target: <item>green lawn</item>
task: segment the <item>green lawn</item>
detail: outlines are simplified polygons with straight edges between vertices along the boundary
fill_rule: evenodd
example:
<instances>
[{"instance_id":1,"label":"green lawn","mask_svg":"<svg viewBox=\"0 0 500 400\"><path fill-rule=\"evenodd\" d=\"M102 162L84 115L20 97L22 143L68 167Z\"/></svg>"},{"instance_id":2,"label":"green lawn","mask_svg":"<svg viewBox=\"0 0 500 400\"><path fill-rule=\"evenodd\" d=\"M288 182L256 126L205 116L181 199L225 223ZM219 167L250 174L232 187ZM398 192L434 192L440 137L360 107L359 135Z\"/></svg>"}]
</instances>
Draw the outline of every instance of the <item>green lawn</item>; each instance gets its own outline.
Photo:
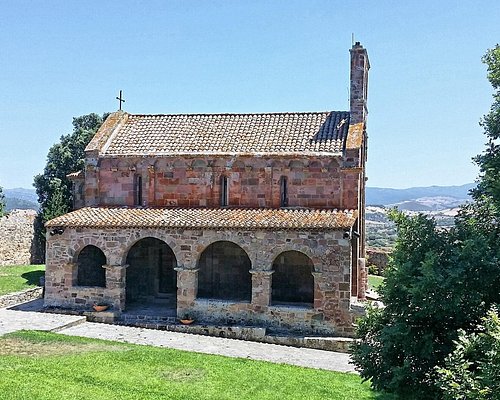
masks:
<instances>
[{"instance_id":1,"label":"green lawn","mask_svg":"<svg viewBox=\"0 0 500 400\"><path fill-rule=\"evenodd\" d=\"M368 275L368 285L370 289L377 291L377 289L381 284L384 280L384 277L375 275Z\"/></svg>"},{"instance_id":2,"label":"green lawn","mask_svg":"<svg viewBox=\"0 0 500 400\"><path fill-rule=\"evenodd\" d=\"M361 383L361 379L355 374L339 373L264 362L193 353L175 350L64 336L53 333L26 331L0 337L0 391L2 400L47 399L67 400L82 399L124 400L131 399L242 399L274 400L297 399L347 399L393 399L388 396L377 394L370 390L368 383Z\"/></svg>"},{"instance_id":3,"label":"green lawn","mask_svg":"<svg viewBox=\"0 0 500 400\"><path fill-rule=\"evenodd\" d=\"M24 290L38 285L40 277L44 274L45 269L45 265L15 265L13 266L0 266L0 295Z\"/></svg>"}]
</instances>

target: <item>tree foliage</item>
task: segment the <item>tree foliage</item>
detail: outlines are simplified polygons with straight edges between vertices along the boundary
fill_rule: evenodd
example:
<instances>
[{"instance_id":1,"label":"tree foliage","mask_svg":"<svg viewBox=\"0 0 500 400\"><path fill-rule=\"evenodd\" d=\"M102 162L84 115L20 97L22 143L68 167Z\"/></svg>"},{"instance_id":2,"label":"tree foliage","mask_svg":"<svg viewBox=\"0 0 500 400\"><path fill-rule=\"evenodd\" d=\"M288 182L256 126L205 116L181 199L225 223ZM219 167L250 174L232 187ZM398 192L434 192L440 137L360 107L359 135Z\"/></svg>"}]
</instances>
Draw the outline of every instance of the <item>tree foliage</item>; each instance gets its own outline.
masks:
<instances>
[{"instance_id":1,"label":"tree foliage","mask_svg":"<svg viewBox=\"0 0 500 400\"><path fill-rule=\"evenodd\" d=\"M6 205L5 201L5 197L3 193L3 189L0 185L0 217L4 215L5 213Z\"/></svg>"},{"instance_id":2,"label":"tree foliage","mask_svg":"<svg viewBox=\"0 0 500 400\"><path fill-rule=\"evenodd\" d=\"M457 340L475 332L491 304L500 303L500 211L500 97L500 49L498 45L486 53L483 60L488 65L488 77L495 90L494 101L490 111L481 122L488 140L486 150L474 159L481 171L478 187L473 192L473 202L463 207L455 220L455 227L446 231L438 229L433 220L422 215L410 217L397 212L391 214L397 226L398 237L384 284L380 290L381 299L386 308L370 310L365 318L359 322L358 333L360 340L353 348L354 361L363 378L370 379L376 389L394 392L404 398L430 399L442 397L447 386L438 371L446 362L450 371L458 367L454 363L461 354L456 355L454 361L449 358ZM475 373L466 368L461 372ZM491 370L498 371L498 364Z\"/></svg>"},{"instance_id":3,"label":"tree foliage","mask_svg":"<svg viewBox=\"0 0 500 400\"><path fill-rule=\"evenodd\" d=\"M34 184L40 205L40 211L35 225L36 235L40 247L44 249L44 223L49 220L72 210L72 192L71 183L67 177L70 173L82 170L84 166L84 149L105 120L108 114L102 116L93 113L73 118L73 133L61 136L60 141L52 146L49 150L45 167L43 173L34 177Z\"/></svg>"},{"instance_id":4,"label":"tree foliage","mask_svg":"<svg viewBox=\"0 0 500 400\"><path fill-rule=\"evenodd\" d=\"M500 399L500 318L497 307L493 306L482 320L482 324L476 326L476 332L468 333L463 330L459 331L459 338L455 343L454 351L446 358L444 368L437 368L438 378L438 383L443 391L445 400L491 400Z\"/></svg>"},{"instance_id":5,"label":"tree foliage","mask_svg":"<svg viewBox=\"0 0 500 400\"><path fill-rule=\"evenodd\" d=\"M392 216L398 226L398 238L380 295L385 308L371 310L366 318L360 321L358 331L361 341L354 346L353 358L363 378L372 380L373 386L377 389L396 393L404 398L430 399L439 397L439 390L435 384L436 376L435 366L443 363L446 356L452 351L453 341L457 339L459 329L471 331L491 303L499 300L500 271L496 249L491 249L485 235L468 229L468 225L457 227L449 231L436 229L434 221L422 215L410 217L394 212Z\"/></svg>"},{"instance_id":6,"label":"tree foliage","mask_svg":"<svg viewBox=\"0 0 500 400\"><path fill-rule=\"evenodd\" d=\"M484 129L488 142L484 151L475 158L475 162L479 165L481 174L478 188L472 193L476 199L482 196L489 197L499 208L500 202L500 146L499 142L500 136L500 46L497 44L495 48L488 50L483 58L483 62L487 65L488 78L494 89L493 102L489 112L481 121L481 125Z\"/></svg>"}]
</instances>

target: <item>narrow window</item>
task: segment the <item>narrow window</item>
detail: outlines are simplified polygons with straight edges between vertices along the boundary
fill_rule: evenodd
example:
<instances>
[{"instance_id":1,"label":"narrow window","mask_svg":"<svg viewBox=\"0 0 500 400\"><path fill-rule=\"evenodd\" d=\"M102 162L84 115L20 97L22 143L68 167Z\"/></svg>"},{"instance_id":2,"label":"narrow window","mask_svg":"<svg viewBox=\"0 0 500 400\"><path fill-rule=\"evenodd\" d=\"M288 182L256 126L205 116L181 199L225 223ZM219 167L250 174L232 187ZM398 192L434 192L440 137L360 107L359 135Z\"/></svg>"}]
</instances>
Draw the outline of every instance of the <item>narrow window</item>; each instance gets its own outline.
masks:
<instances>
[{"instance_id":1,"label":"narrow window","mask_svg":"<svg viewBox=\"0 0 500 400\"><path fill-rule=\"evenodd\" d=\"M229 200L228 180L227 176L222 176L221 179L221 206L228 206Z\"/></svg>"},{"instance_id":2,"label":"narrow window","mask_svg":"<svg viewBox=\"0 0 500 400\"><path fill-rule=\"evenodd\" d=\"M287 207L288 205L288 184L286 175L281 177L280 186L280 206L283 207Z\"/></svg>"},{"instance_id":3,"label":"narrow window","mask_svg":"<svg viewBox=\"0 0 500 400\"><path fill-rule=\"evenodd\" d=\"M142 205L142 177L138 175L134 175L134 205L138 206Z\"/></svg>"}]
</instances>

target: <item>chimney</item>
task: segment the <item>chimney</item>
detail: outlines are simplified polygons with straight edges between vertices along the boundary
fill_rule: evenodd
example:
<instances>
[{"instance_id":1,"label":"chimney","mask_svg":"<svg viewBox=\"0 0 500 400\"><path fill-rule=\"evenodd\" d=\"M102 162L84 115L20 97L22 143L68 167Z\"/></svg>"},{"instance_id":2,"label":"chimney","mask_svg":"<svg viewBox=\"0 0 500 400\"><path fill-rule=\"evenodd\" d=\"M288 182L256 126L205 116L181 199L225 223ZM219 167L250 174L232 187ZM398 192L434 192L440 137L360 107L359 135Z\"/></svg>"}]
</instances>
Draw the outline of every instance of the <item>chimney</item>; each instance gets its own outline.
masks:
<instances>
[{"instance_id":1,"label":"chimney","mask_svg":"<svg viewBox=\"0 0 500 400\"><path fill-rule=\"evenodd\" d=\"M350 111L351 115L350 120L350 124L365 122L368 113L367 104L368 74L370 66L367 52L359 42L356 42L350 50L351 58L350 83Z\"/></svg>"}]
</instances>

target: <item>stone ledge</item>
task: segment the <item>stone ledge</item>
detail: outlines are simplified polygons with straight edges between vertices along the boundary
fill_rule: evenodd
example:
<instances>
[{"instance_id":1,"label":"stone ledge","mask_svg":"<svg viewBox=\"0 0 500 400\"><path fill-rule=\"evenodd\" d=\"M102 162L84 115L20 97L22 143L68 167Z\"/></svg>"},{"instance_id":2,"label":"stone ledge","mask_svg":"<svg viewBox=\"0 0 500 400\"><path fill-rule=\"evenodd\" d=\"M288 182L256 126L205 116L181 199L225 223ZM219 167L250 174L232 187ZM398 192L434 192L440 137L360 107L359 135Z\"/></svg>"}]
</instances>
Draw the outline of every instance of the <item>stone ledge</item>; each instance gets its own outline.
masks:
<instances>
[{"instance_id":1,"label":"stone ledge","mask_svg":"<svg viewBox=\"0 0 500 400\"><path fill-rule=\"evenodd\" d=\"M7 294L0 297L0 308L5 308L14 306L19 304L38 299L42 298L43 291L43 287L34 287L36 288L31 288L24 291Z\"/></svg>"}]
</instances>

